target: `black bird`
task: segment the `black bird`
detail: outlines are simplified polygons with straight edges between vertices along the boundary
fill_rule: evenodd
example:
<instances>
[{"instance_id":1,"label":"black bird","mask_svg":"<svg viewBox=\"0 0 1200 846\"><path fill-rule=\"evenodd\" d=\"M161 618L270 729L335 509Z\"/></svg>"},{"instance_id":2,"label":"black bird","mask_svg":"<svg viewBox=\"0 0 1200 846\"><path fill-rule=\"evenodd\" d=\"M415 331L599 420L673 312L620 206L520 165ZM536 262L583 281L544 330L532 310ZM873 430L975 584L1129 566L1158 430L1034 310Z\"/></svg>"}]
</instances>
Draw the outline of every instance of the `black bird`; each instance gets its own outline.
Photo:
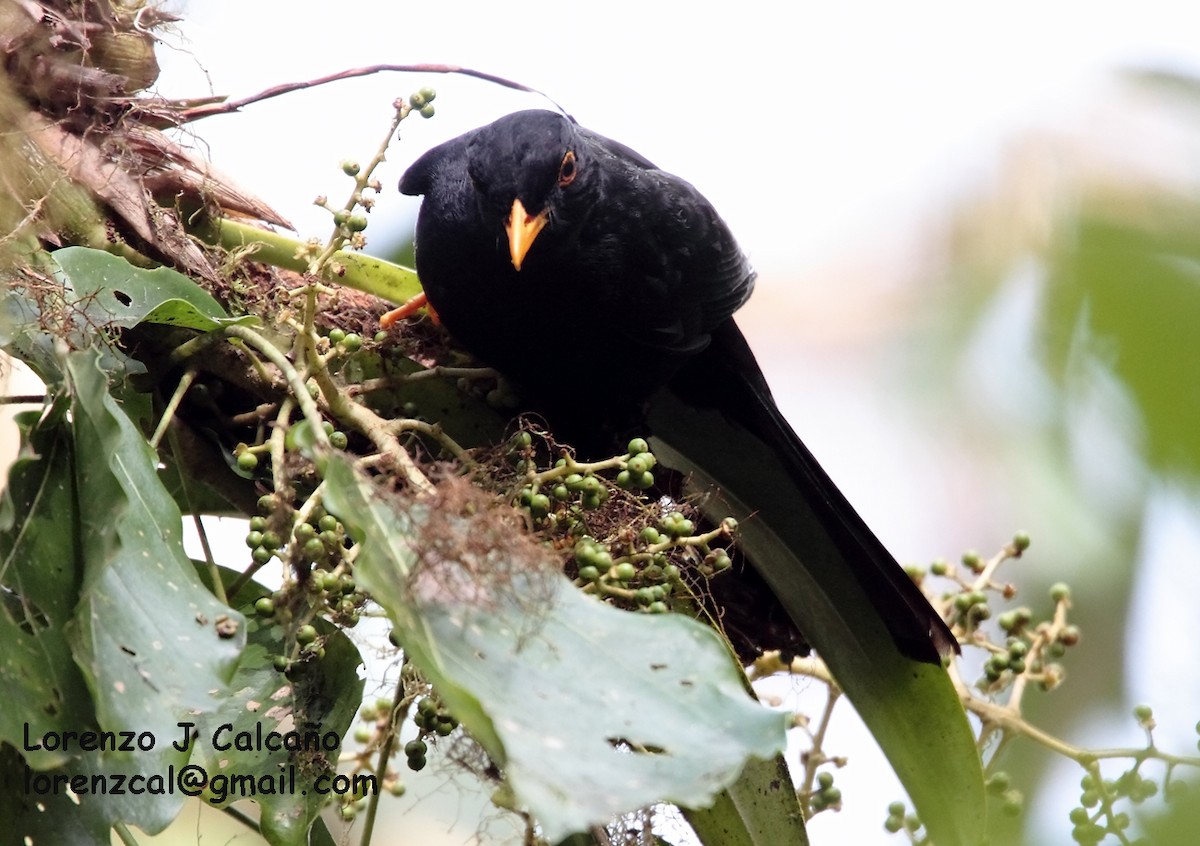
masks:
<instances>
[{"instance_id":1,"label":"black bird","mask_svg":"<svg viewBox=\"0 0 1200 846\"><path fill-rule=\"evenodd\" d=\"M708 201L689 183L659 169L633 150L552 111L532 110L512 114L426 151L401 177L400 191L424 197L416 228L416 265L429 303L452 335L482 360L509 375L562 439L611 452L617 434L636 424L648 429L661 462L720 492L714 511L753 517L743 521L742 544L749 559L809 642L825 656L830 638L861 637L859 652L873 653L880 642L917 661L936 663L958 646L951 633L917 588L842 495L780 413L757 363L732 316L753 290L755 275L728 228Z\"/></svg>"}]
</instances>

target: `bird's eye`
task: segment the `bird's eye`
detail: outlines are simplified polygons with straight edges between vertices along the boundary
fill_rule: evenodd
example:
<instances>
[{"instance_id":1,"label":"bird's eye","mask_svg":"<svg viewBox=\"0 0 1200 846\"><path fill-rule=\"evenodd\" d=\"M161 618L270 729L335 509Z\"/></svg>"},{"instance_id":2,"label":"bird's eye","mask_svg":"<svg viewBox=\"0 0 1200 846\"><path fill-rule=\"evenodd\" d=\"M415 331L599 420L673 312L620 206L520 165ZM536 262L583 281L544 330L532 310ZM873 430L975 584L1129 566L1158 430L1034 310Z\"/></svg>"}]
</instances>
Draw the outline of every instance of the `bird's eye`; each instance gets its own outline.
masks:
<instances>
[{"instance_id":1,"label":"bird's eye","mask_svg":"<svg viewBox=\"0 0 1200 846\"><path fill-rule=\"evenodd\" d=\"M564 156L560 165L558 177L558 187L565 187L574 181L577 172L575 155L573 151L568 150Z\"/></svg>"}]
</instances>

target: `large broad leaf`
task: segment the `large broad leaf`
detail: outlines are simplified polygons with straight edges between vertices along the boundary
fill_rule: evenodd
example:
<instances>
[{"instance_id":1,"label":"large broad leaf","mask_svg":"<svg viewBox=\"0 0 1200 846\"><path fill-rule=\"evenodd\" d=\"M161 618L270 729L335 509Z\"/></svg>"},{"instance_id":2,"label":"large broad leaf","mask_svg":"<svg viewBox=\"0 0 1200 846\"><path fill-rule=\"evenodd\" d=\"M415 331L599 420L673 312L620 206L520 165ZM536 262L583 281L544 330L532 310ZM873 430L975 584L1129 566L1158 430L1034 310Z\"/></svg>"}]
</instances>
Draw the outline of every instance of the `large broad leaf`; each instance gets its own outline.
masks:
<instances>
[{"instance_id":1,"label":"large broad leaf","mask_svg":"<svg viewBox=\"0 0 1200 846\"><path fill-rule=\"evenodd\" d=\"M37 770L63 765L71 756L59 750L26 749L25 734L37 739L47 733L78 730L92 721L92 709L87 687L72 657L64 628L74 614L81 578L71 436L65 414L68 403L62 399L44 413L28 412L17 418L23 435L21 455L11 468L0 504L0 635L0 684L4 691L4 707L0 709L0 739L25 750L26 761Z\"/></svg>"},{"instance_id":2,"label":"large broad leaf","mask_svg":"<svg viewBox=\"0 0 1200 846\"><path fill-rule=\"evenodd\" d=\"M485 509L459 508L432 510L430 503L412 502L398 508L336 458L328 465L326 502L361 543L355 576L389 612L407 656L424 672L461 722L502 766L517 800L532 813L551 842L659 800L687 806L707 805L736 778L748 756L771 758L784 744L785 716L762 708L748 696L739 670L717 635L707 627L678 615L651 616L620 611L580 594L559 572L542 548Z\"/></svg>"},{"instance_id":3,"label":"large broad leaf","mask_svg":"<svg viewBox=\"0 0 1200 846\"><path fill-rule=\"evenodd\" d=\"M121 258L102 251L79 247L70 247L54 252L53 257L60 269L59 277L70 290L74 309L83 313L94 326L127 328L143 322L173 325L207 331L232 323L246 322L252 318L230 319L216 300L189 278L169 268L161 267L150 270L138 268Z\"/></svg>"},{"instance_id":4,"label":"large broad leaf","mask_svg":"<svg viewBox=\"0 0 1200 846\"><path fill-rule=\"evenodd\" d=\"M671 442L657 436L650 443L662 463L687 475L691 493L709 495L702 505L714 520L730 514L740 520L739 543L794 620L803 621L804 633L828 666L879 744L903 784L936 843L976 843L984 830L986 807L980 759L964 709L943 667L917 662L903 655L827 534L799 509L793 511L795 485L771 449L736 426L720 411L676 404L666 393L654 407L653 431L671 431ZM740 490L754 492L756 507L751 509L733 495Z\"/></svg>"},{"instance_id":5,"label":"large broad leaf","mask_svg":"<svg viewBox=\"0 0 1200 846\"><path fill-rule=\"evenodd\" d=\"M250 797L260 806L260 831L272 846L303 846L310 843L310 830L331 794L328 778L335 770L341 743L362 701L363 681L356 670L363 663L357 649L347 636L327 621L315 620L323 642L324 656L294 667L287 677L274 668L272 660L285 643L283 626L251 616L253 603L268 591L251 581L230 602L247 614L247 642L226 698L216 712L195 719L197 735L191 761L209 774L252 779L253 787L242 781L243 790L228 792L224 799L210 791L205 800L220 807ZM286 749L262 748L256 739L276 731L282 738L294 730L304 741L320 740L321 749L290 752ZM222 570L227 582L232 582L238 574ZM205 579L208 568L197 564L197 572Z\"/></svg>"},{"instance_id":6,"label":"large broad leaf","mask_svg":"<svg viewBox=\"0 0 1200 846\"><path fill-rule=\"evenodd\" d=\"M85 351L69 355L67 366L71 387L82 582L70 638L74 655L92 692L99 726L110 731L132 731L152 737L155 748L130 754L106 752L84 757L72 766L85 773L165 778L187 762L187 753L178 751L171 742L182 735L178 725L218 708L246 637L242 616L219 603L200 583L182 549L180 513L156 475L156 458L141 435L109 395L106 378L97 365L97 352ZM148 831L160 830L175 817L185 797L179 793L157 796L81 796L81 805L102 802L113 819L131 822Z\"/></svg>"}]
</instances>

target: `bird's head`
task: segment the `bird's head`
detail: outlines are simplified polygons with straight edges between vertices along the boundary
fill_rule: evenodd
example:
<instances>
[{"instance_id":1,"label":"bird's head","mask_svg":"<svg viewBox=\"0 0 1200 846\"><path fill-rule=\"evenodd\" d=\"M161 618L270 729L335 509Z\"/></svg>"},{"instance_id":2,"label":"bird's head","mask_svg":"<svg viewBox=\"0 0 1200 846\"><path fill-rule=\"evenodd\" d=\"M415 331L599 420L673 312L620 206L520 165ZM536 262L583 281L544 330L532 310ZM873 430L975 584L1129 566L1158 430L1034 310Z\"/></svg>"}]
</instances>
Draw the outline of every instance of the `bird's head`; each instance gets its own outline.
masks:
<instances>
[{"instance_id":1,"label":"bird's head","mask_svg":"<svg viewBox=\"0 0 1200 846\"><path fill-rule=\"evenodd\" d=\"M519 271L531 246L542 231L563 233L572 231L576 216L575 210L587 207L579 201L587 196L586 155L579 144L574 126L569 119L557 113L543 110L530 110L509 115L479 130L468 147L468 173L476 191L481 213L489 220L504 225L512 266Z\"/></svg>"}]
</instances>

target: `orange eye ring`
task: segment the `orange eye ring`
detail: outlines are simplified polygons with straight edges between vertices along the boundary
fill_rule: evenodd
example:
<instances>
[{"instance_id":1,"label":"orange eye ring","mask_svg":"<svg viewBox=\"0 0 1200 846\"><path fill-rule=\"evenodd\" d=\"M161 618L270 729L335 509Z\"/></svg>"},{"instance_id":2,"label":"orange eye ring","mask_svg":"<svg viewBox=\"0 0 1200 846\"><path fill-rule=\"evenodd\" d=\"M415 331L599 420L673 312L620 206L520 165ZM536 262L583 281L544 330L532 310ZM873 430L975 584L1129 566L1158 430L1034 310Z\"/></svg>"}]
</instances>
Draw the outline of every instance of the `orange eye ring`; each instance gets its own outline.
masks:
<instances>
[{"instance_id":1,"label":"orange eye ring","mask_svg":"<svg viewBox=\"0 0 1200 846\"><path fill-rule=\"evenodd\" d=\"M564 156L560 165L558 177L558 187L565 187L573 182L577 174L576 157L573 151L568 150Z\"/></svg>"}]
</instances>

